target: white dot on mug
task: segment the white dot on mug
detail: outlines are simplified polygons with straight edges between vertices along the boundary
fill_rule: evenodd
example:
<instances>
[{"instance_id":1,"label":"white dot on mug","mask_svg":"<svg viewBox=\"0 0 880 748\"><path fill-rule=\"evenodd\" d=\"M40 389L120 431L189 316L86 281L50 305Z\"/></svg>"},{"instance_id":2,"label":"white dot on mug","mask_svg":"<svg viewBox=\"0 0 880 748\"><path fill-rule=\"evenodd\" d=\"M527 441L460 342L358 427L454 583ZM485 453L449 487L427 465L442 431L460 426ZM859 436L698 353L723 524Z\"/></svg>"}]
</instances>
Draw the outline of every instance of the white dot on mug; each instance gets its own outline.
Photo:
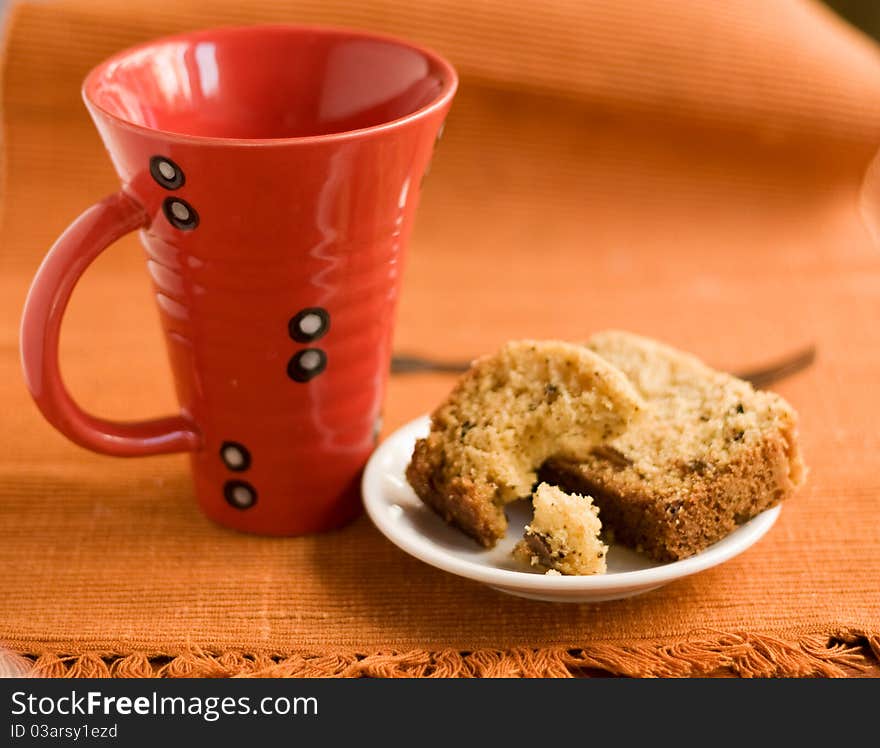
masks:
<instances>
[{"instance_id":1,"label":"white dot on mug","mask_svg":"<svg viewBox=\"0 0 880 748\"><path fill-rule=\"evenodd\" d=\"M234 446L229 445L223 451L223 459L228 466L233 469L242 467L245 462L245 458L241 450Z\"/></svg>"},{"instance_id":2,"label":"white dot on mug","mask_svg":"<svg viewBox=\"0 0 880 748\"><path fill-rule=\"evenodd\" d=\"M255 504L257 500L256 492L251 485L243 481L230 481L225 484L224 489L224 494L227 502L232 506L238 509L245 509L249 508Z\"/></svg>"},{"instance_id":3,"label":"white dot on mug","mask_svg":"<svg viewBox=\"0 0 880 748\"><path fill-rule=\"evenodd\" d=\"M176 177L176 170L169 162L165 161L160 161L157 166L158 170L164 178L170 181Z\"/></svg>"},{"instance_id":4,"label":"white dot on mug","mask_svg":"<svg viewBox=\"0 0 880 748\"><path fill-rule=\"evenodd\" d=\"M327 310L321 307L305 307L298 312L288 321L288 332L291 338L298 342L312 342L326 335L330 327L330 316Z\"/></svg>"},{"instance_id":5,"label":"white dot on mug","mask_svg":"<svg viewBox=\"0 0 880 748\"><path fill-rule=\"evenodd\" d=\"M311 371L319 367L322 362L322 358L319 352L314 350L307 350L300 356L299 361L301 367L307 371Z\"/></svg>"},{"instance_id":6,"label":"white dot on mug","mask_svg":"<svg viewBox=\"0 0 880 748\"><path fill-rule=\"evenodd\" d=\"M162 209L166 219L175 228L182 231L189 231L195 229L199 224L199 217L197 211L186 201L182 199L169 197L164 200L162 204Z\"/></svg>"},{"instance_id":7,"label":"white dot on mug","mask_svg":"<svg viewBox=\"0 0 880 748\"><path fill-rule=\"evenodd\" d=\"M292 356L287 365L287 374L293 380L299 383L306 383L322 373L325 369L327 365L327 355L322 349L314 348L308 348L300 351Z\"/></svg>"},{"instance_id":8,"label":"white dot on mug","mask_svg":"<svg viewBox=\"0 0 880 748\"><path fill-rule=\"evenodd\" d=\"M171 204L171 211L175 218L181 221L188 221L190 217L190 212L186 205L178 201L173 201Z\"/></svg>"},{"instance_id":9,"label":"white dot on mug","mask_svg":"<svg viewBox=\"0 0 880 748\"><path fill-rule=\"evenodd\" d=\"M324 323L320 316L316 313L308 313L300 319L298 326L301 332L306 335L311 336L320 331Z\"/></svg>"},{"instance_id":10,"label":"white dot on mug","mask_svg":"<svg viewBox=\"0 0 880 748\"><path fill-rule=\"evenodd\" d=\"M244 463L244 458L241 452L237 449L233 447L228 447L224 452L224 459L229 466L234 468L241 467Z\"/></svg>"},{"instance_id":11,"label":"white dot on mug","mask_svg":"<svg viewBox=\"0 0 880 748\"><path fill-rule=\"evenodd\" d=\"M251 462L251 456L249 451L243 444L233 441L226 441L222 443L220 450L220 457L227 469L237 472L242 472L250 468Z\"/></svg>"},{"instance_id":12,"label":"white dot on mug","mask_svg":"<svg viewBox=\"0 0 880 748\"><path fill-rule=\"evenodd\" d=\"M185 180L184 175L180 167L174 161L164 156L156 155L150 158L149 165L149 170L151 175L158 185L167 190L176 190L183 186Z\"/></svg>"}]
</instances>

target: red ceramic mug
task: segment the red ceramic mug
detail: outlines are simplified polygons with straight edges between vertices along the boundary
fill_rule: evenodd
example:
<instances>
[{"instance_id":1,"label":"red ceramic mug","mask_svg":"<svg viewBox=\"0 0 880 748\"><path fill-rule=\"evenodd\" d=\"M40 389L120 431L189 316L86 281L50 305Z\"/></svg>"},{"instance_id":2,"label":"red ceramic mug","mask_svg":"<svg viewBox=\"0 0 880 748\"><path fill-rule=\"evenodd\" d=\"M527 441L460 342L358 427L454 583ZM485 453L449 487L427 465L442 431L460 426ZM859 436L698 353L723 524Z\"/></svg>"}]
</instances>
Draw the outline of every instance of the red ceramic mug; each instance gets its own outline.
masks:
<instances>
[{"instance_id":1,"label":"red ceramic mug","mask_svg":"<svg viewBox=\"0 0 880 748\"><path fill-rule=\"evenodd\" d=\"M240 530L277 535L299 534L337 527L359 512L358 475L375 442L389 362L391 338L405 249L424 174L458 83L453 67L438 55L408 43L360 31L289 26L214 29L161 39L122 52L97 67L86 78L82 94L120 178L123 189L83 212L49 251L34 280L23 313L21 344L26 382L42 413L58 430L83 447L119 457L190 451L198 501L209 518ZM139 230L146 253L181 409L180 415L139 423L114 423L86 413L73 402L59 375L58 346L61 318L76 281L92 261L119 237Z\"/></svg>"}]
</instances>

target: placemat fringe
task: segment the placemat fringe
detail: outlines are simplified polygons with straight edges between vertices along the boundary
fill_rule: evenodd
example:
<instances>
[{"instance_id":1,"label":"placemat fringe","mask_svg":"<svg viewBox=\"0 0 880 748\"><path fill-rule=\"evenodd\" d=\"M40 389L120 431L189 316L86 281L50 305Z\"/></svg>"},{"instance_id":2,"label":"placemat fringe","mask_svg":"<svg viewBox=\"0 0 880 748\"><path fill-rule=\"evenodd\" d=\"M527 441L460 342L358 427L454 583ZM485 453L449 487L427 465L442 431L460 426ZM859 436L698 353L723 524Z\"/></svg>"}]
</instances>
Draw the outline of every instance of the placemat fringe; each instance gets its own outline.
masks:
<instances>
[{"instance_id":1,"label":"placemat fringe","mask_svg":"<svg viewBox=\"0 0 880 748\"><path fill-rule=\"evenodd\" d=\"M677 643L598 643L583 649L450 650L394 652L273 655L235 651L213 652L196 649L172 656L149 654L144 652L68 655L46 651L28 655L32 676L77 678L90 677L148 678L153 677L361 677L395 678L402 677L571 677L600 674L637 677L690 677L724 672L741 677L844 677L880 661L880 634L851 629L827 635L803 635L794 642L763 634L713 632L714 636Z\"/></svg>"}]
</instances>

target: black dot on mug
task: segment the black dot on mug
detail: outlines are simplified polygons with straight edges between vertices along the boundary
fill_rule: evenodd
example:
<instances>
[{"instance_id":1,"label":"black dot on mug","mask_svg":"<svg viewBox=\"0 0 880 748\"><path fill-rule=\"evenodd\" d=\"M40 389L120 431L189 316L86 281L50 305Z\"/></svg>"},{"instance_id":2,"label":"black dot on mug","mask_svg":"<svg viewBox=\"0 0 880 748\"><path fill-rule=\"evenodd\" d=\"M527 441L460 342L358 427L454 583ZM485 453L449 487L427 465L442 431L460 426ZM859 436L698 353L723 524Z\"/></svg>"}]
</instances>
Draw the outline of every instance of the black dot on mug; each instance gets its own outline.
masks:
<instances>
[{"instance_id":1,"label":"black dot on mug","mask_svg":"<svg viewBox=\"0 0 880 748\"><path fill-rule=\"evenodd\" d=\"M257 495L255 490L249 483L242 481L228 481L224 486L224 495L227 502L236 509L247 509L253 506L257 500Z\"/></svg>"},{"instance_id":2,"label":"black dot on mug","mask_svg":"<svg viewBox=\"0 0 880 748\"><path fill-rule=\"evenodd\" d=\"M167 220L177 229L187 231L196 228L199 222L198 214L190 204L179 198L172 198L168 197L163 202L163 211Z\"/></svg>"},{"instance_id":3,"label":"black dot on mug","mask_svg":"<svg viewBox=\"0 0 880 748\"><path fill-rule=\"evenodd\" d=\"M289 321L288 326L289 335L294 341L306 343L315 341L322 337L328 332L330 325L330 315L325 309L318 307L309 307L301 310Z\"/></svg>"},{"instance_id":4,"label":"black dot on mug","mask_svg":"<svg viewBox=\"0 0 880 748\"><path fill-rule=\"evenodd\" d=\"M294 355L290 360L287 367L288 376L296 382L307 382L323 372L327 364L327 355L323 350L316 348L307 348Z\"/></svg>"},{"instance_id":5,"label":"black dot on mug","mask_svg":"<svg viewBox=\"0 0 880 748\"><path fill-rule=\"evenodd\" d=\"M186 180L183 172L178 165L166 157L160 156L153 156L150 160L149 166L151 175L158 184L164 188L171 190L175 190L182 186Z\"/></svg>"},{"instance_id":6,"label":"black dot on mug","mask_svg":"<svg viewBox=\"0 0 880 748\"><path fill-rule=\"evenodd\" d=\"M226 441L221 445L220 454L222 460L229 470L239 472L247 470L250 466L251 462L251 455L245 446L239 443L230 441Z\"/></svg>"}]
</instances>

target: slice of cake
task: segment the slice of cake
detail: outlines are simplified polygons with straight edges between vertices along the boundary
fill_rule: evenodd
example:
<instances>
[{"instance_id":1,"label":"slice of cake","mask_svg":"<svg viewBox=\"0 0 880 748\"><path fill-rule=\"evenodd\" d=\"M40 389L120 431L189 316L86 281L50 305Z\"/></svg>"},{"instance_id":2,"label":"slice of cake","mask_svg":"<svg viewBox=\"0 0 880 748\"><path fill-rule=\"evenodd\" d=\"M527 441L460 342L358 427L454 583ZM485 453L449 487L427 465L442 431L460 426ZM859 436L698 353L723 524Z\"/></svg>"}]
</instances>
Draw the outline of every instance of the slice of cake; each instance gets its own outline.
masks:
<instances>
[{"instance_id":1,"label":"slice of cake","mask_svg":"<svg viewBox=\"0 0 880 748\"><path fill-rule=\"evenodd\" d=\"M600 574L606 572L606 556L608 548L600 539L601 523L598 516L598 508L593 505L591 498L573 494L568 494L556 487L541 482L533 496L534 516L530 524L525 526L524 537L514 549L514 556L535 567L568 575L581 575Z\"/></svg>"},{"instance_id":2,"label":"slice of cake","mask_svg":"<svg viewBox=\"0 0 880 748\"><path fill-rule=\"evenodd\" d=\"M631 384L619 370L583 346L556 341L517 341L506 344L498 353L478 359L432 416L430 435L418 441L405 475L417 494L431 509L488 548L505 535L507 523L503 505L530 495L536 480L536 469L552 455L576 460L589 455L591 449L621 434L641 409L641 401Z\"/></svg>"},{"instance_id":3,"label":"slice of cake","mask_svg":"<svg viewBox=\"0 0 880 748\"><path fill-rule=\"evenodd\" d=\"M773 393L754 390L747 382L711 369L692 356L656 342L627 333L612 331L598 334L590 340L587 347L624 373L646 403L645 412L621 435L593 448L585 458L552 458L540 473L542 478L567 490L592 496L600 511L603 525L614 532L615 541L640 549L657 561L670 561L693 555L729 534L735 527L790 496L804 480L805 470L797 443L797 416L787 402Z\"/></svg>"}]
</instances>

